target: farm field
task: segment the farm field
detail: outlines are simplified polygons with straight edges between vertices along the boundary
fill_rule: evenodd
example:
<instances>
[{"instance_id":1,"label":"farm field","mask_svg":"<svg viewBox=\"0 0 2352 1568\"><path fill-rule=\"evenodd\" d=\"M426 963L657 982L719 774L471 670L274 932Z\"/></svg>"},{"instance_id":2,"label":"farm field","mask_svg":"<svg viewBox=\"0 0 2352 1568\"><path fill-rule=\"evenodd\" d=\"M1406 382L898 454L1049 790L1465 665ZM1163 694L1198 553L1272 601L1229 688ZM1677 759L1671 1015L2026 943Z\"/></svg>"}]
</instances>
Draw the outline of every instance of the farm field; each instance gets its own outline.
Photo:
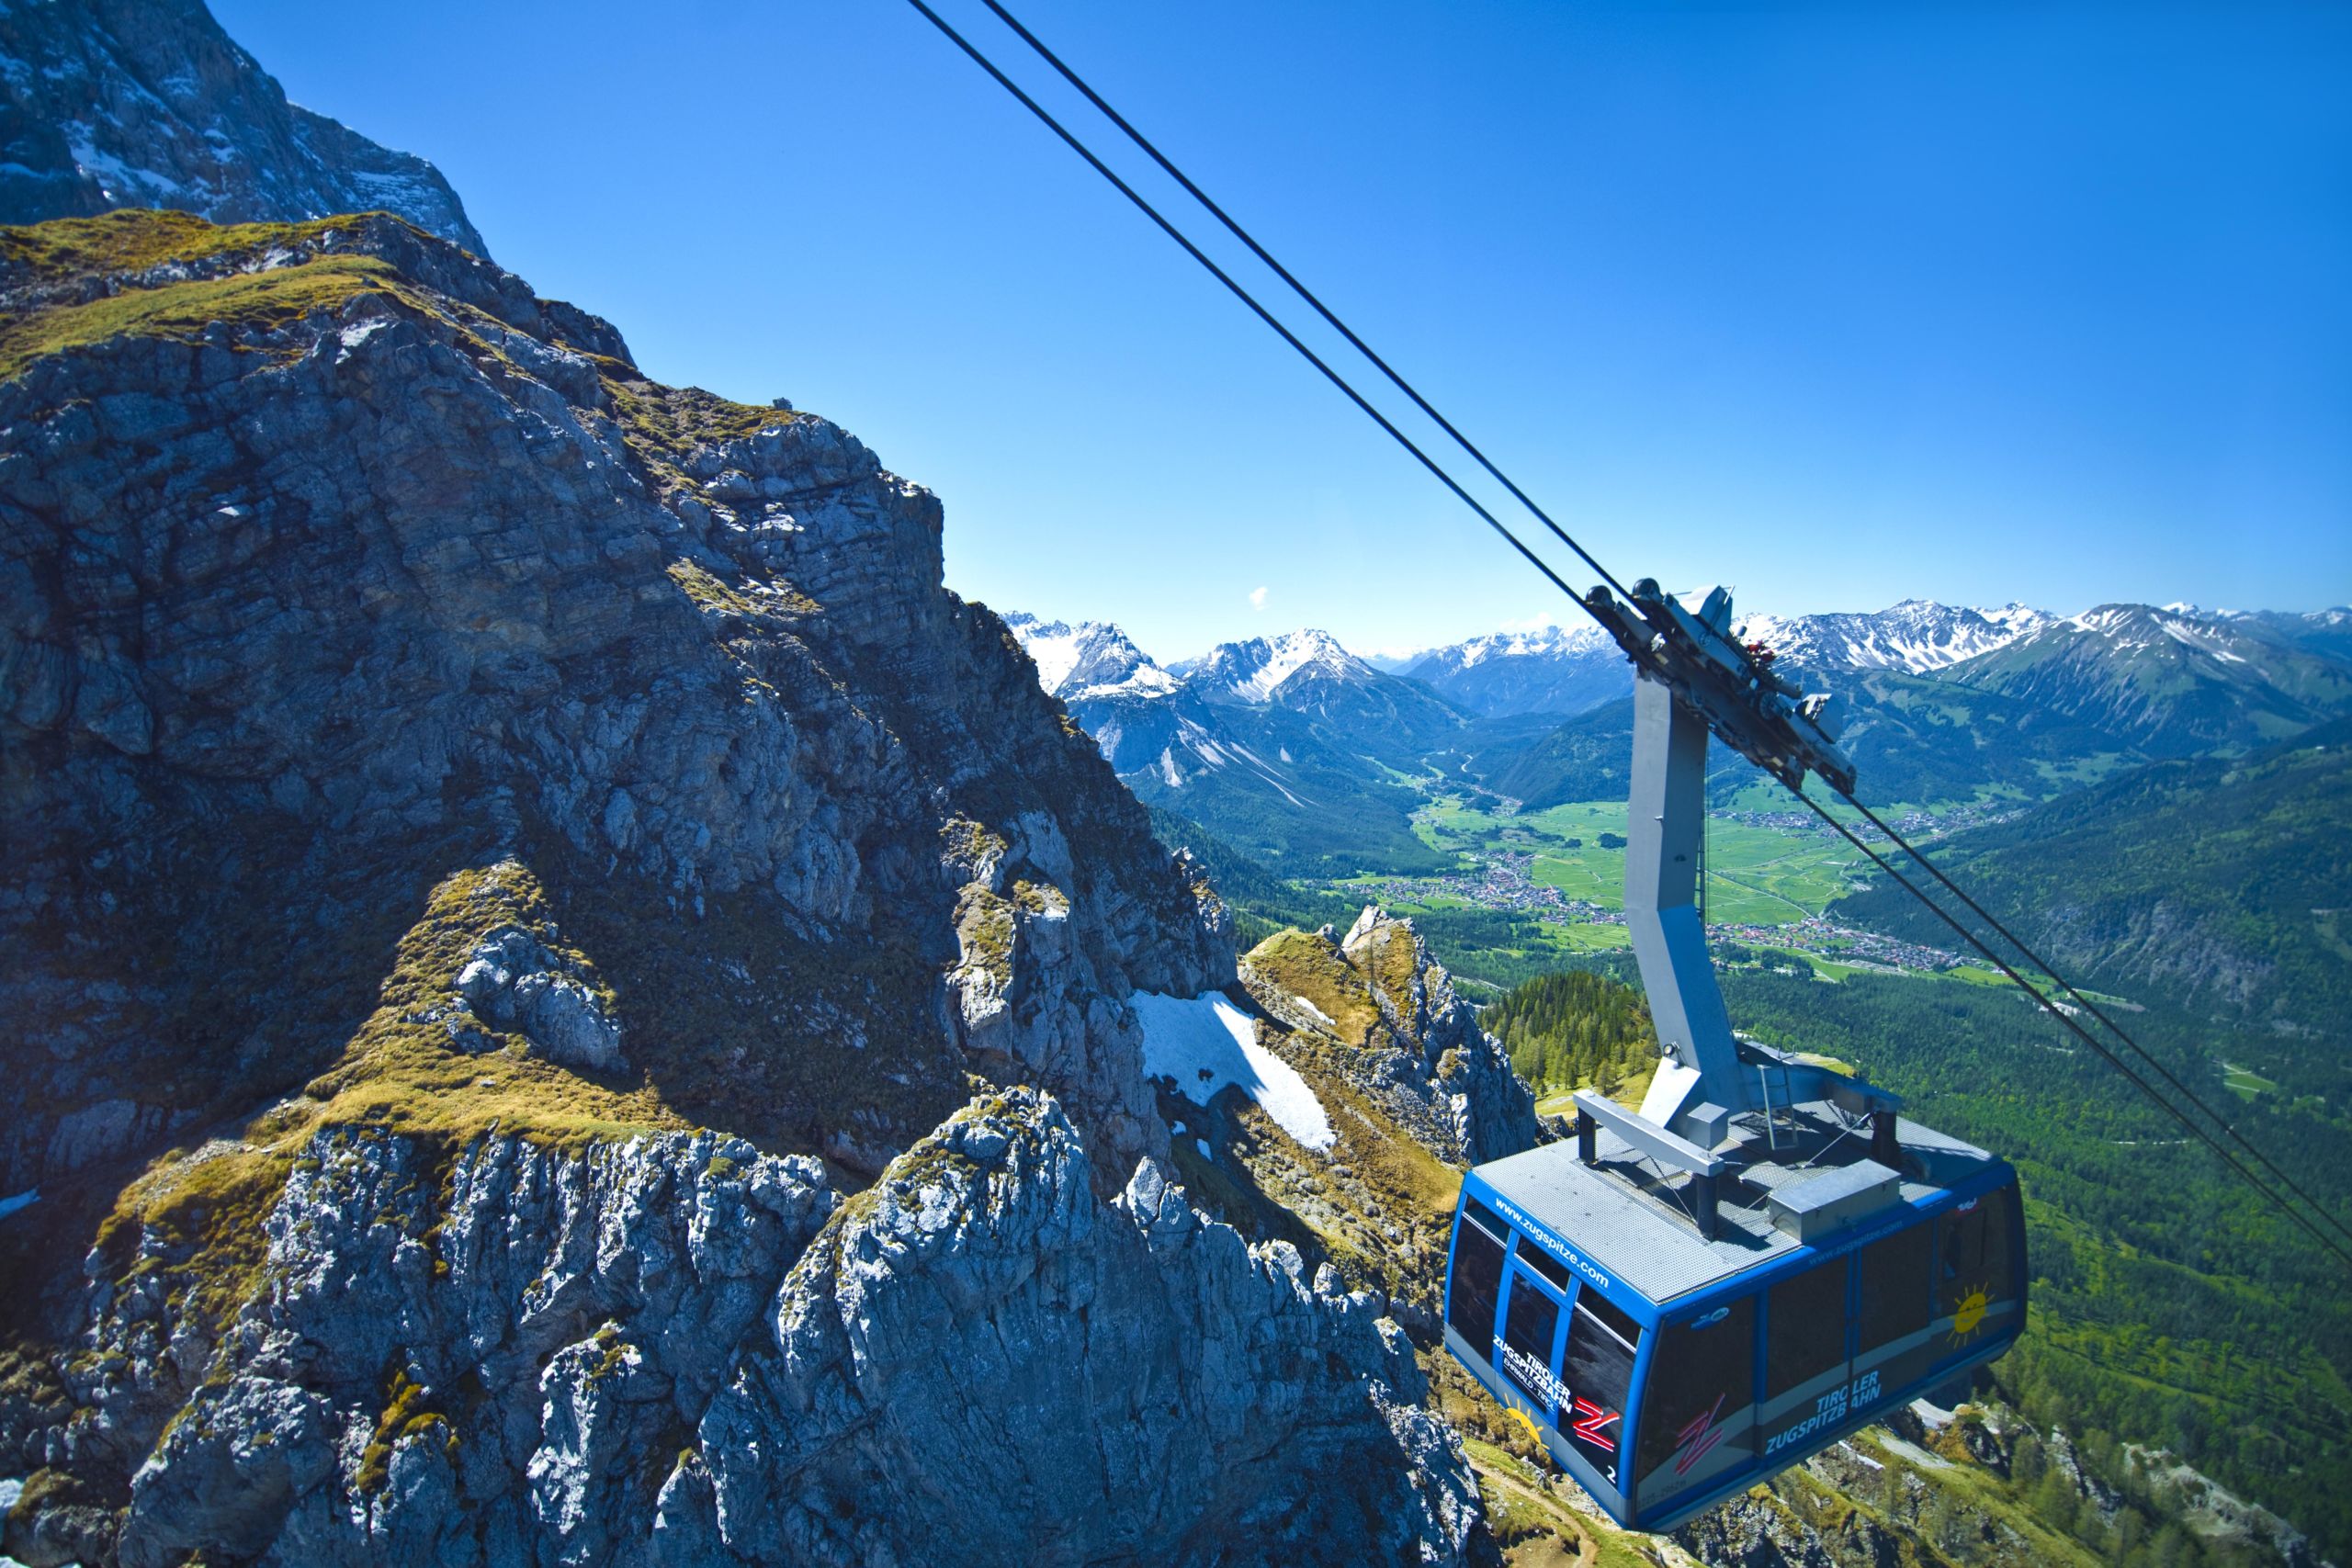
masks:
<instances>
[{"instance_id":1,"label":"farm field","mask_svg":"<svg viewBox=\"0 0 2352 1568\"><path fill-rule=\"evenodd\" d=\"M1538 885L1557 888L1564 897L1613 910L1622 907L1626 807L1622 800L1566 804L1530 813L1506 813L1454 795L1438 799L1415 815L1416 832L1432 850L1470 857L1503 852L1530 854L1529 877ZM1811 917L1853 888L1861 858L1844 843L1826 833L1716 818L1709 824L1707 910L1711 923L1773 925Z\"/></svg>"}]
</instances>

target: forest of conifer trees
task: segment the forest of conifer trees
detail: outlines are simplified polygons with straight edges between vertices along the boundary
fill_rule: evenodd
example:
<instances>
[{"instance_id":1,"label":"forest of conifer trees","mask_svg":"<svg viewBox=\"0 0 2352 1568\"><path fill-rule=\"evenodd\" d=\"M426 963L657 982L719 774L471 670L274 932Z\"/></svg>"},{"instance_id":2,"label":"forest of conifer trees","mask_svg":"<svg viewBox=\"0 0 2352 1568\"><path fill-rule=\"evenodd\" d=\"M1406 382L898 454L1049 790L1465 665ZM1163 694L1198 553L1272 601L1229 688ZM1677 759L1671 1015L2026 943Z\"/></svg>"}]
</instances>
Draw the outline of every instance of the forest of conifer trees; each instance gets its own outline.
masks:
<instances>
[{"instance_id":1,"label":"forest of conifer trees","mask_svg":"<svg viewBox=\"0 0 2352 1568\"><path fill-rule=\"evenodd\" d=\"M1503 1041L1516 1070L1537 1091L1593 1086L1611 1093L1624 1077L1646 1068L1658 1051L1645 1001L1638 991L1606 976L1583 971L1545 974L1515 987L1481 1014L1481 1026Z\"/></svg>"}]
</instances>

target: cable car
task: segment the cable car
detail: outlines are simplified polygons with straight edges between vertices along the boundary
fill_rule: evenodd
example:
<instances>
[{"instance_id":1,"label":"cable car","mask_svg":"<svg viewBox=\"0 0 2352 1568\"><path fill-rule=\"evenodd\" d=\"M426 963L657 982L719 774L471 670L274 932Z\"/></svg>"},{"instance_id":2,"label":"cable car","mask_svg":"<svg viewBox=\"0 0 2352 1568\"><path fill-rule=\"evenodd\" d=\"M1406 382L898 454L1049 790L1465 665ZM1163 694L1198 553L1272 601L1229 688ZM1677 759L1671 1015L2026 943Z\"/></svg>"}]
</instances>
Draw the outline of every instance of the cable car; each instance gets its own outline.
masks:
<instances>
[{"instance_id":1,"label":"cable car","mask_svg":"<svg viewBox=\"0 0 2352 1568\"><path fill-rule=\"evenodd\" d=\"M1665 1530L2008 1348L2025 1324L2026 1260L2017 1175L1996 1156L1900 1116L1897 1097L1860 1078L1733 1033L1694 903L1709 730L1781 777L1852 775L1823 717L1824 699L1805 697L1730 637L1730 597L1717 589L1695 615L1645 580L1601 617L1636 664L1634 740L1626 853L1625 917L1664 1055L1637 1111L1587 1089L1576 1094L1576 1136L1472 1168L1465 1176L1448 1262L1446 1347L1494 1396L1524 1419L1557 1461L1623 1526Z\"/></svg>"}]
</instances>

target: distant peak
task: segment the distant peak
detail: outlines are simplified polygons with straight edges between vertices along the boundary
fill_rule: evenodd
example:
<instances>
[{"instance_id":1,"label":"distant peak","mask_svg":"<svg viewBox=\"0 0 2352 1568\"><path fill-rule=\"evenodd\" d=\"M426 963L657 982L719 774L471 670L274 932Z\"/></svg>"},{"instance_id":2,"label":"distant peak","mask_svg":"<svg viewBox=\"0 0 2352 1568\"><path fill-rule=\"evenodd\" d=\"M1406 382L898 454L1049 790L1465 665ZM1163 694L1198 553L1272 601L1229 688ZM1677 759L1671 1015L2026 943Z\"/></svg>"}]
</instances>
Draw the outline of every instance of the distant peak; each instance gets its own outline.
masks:
<instances>
[{"instance_id":1,"label":"distant peak","mask_svg":"<svg viewBox=\"0 0 2352 1568\"><path fill-rule=\"evenodd\" d=\"M1069 700L1087 695L1113 694L1154 697L1171 694L1181 685L1177 678L1156 663L1115 625L1099 622L1042 621L1026 612L1012 611L1001 616L1038 668L1039 685L1048 694Z\"/></svg>"}]
</instances>

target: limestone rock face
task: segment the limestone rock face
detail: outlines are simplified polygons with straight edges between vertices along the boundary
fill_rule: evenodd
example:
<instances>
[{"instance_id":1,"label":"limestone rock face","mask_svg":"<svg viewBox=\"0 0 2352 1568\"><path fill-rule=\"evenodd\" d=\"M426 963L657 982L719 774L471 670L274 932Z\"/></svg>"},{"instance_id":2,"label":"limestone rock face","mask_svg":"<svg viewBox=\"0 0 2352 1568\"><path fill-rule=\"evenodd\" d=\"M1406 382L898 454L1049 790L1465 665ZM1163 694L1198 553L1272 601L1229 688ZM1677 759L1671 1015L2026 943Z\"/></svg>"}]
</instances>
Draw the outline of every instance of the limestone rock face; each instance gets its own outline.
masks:
<instances>
[{"instance_id":1,"label":"limestone rock face","mask_svg":"<svg viewBox=\"0 0 2352 1568\"><path fill-rule=\"evenodd\" d=\"M703 1424L703 1453L724 1540L751 1561L849 1564L919 1561L951 1539L968 1561L1208 1562L1450 1562L1465 1550L1476 1495L1455 1437L1418 1404L1426 1392L1404 1336L1366 1294L1340 1294L1329 1270L1310 1285L1295 1248L1282 1242L1250 1249L1232 1229L1203 1220L1148 1157L1114 1202L1096 1199L1079 1139L1048 1100L1021 1090L953 1119L852 1207L793 1272L775 1306L773 1355L746 1359Z\"/></svg>"},{"instance_id":2,"label":"limestone rock face","mask_svg":"<svg viewBox=\"0 0 2352 1568\"><path fill-rule=\"evenodd\" d=\"M481 256L488 254L455 192L431 163L373 142L330 118L290 104L278 84L221 30L199 0L77 0L74 4L9 6L0 15L0 223L21 224L131 207L185 210L221 222L299 220L347 212L387 209Z\"/></svg>"},{"instance_id":3,"label":"limestone rock face","mask_svg":"<svg viewBox=\"0 0 2352 1568\"><path fill-rule=\"evenodd\" d=\"M997 618L942 587L939 503L826 420L646 382L614 330L401 221L381 217L224 231L176 214L127 213L41 227L0 257L0 307L40 322L50 343L0 385L0 807L10 825L9 872L0 886L0 1014L11 1021L20 1112L0 1127L0 1195L142 1149L320 1072L372 1008L386 953L441 876L510 858L547 881L564 920L603 926L622 1002L611 1014L560 967L486 956L464 995L484 1025L523 1033L548 1058L609 1073L649 1046L724 1065L734 1093L709 1092L695 1119L850 1149L872 1171L962 1100L967 1066L1051 1085L1121 1160L1165 1146L1140 1077L1133 989L1192 994L1232 977L1224 913L1047 697ZM850 1051L908 1091L903 1111L823 1104L819 1056ZM119 332L125 299L145 325Z\"/></svg>"},{"instance_id":4,"label":"limestone rock face","mask_svg":"<svg viewBox=\"0 0 2352 1568\"><path fill-rule=\"evenodd\" d=\"M67 1448L138 1456L118 1546L124 1564L178 1562L187 1553L285 1562L610 1561L611 1532L642 1538L650 1517L629 1489L636 1470L667 1467L786 1270L835 1205L814 1159L763 1156L748 1143L699 1133L568 1152L500 1135L475 1139L439 1169L429 1146L398 1136L332 1134L306 1145L268 1215L259 1291L216 1338L168 1297L127 1294L108 1280L111 1260L93 1255L89 1338L104 1354L80 1394L92 1414L52 1439L51 1464L70 1461Z\"/></svg>"},{"instance_id":5,"label":"limestone rock face","mask_svg":"<svg viewBox=\"0 0 2352 1568\"><path fill-rule=\"evenodd\" d=\"M28 1561L494 1563L910 1562L962 1541L975 1562L1460 1561L1476 1539L1477 1494L1394 1322L1284 1247L1253 1249L1171 1190L1131 995L1193 996L1234 978L1230 922L1195 865L1170 854L993 615L943 588L937 502L822 418L647 382L611 328L385 216L225 231L179 214L120 212L0 233L0 307L31 327L0 373L0 799L11 851L0 890L0 1012L17 1103L0 1129L0 1192L42 1191L0 1228L0 1263L28 1328L0 1367L0 1476L27 1478L0 1549ZM881 1178L836 1218L847 1169Z\"/></svg>"},{"instance_id":6,"label":"limestone rock face","mask_svg":"<svg viewBox=\"0 0 2352 1568\"><path fill-rule=\"evenodd\" d=\"M163 1289L124 1289L116 1253L91 1259L83 1417L51 1434L49 1460L142 1454L96 1555L146 1568L187 1557L291 1564L900 1562L932 1560L1046 1562L1460 1562L1477 1518L1476 1488L1458 1439L1429 1413L1409 1345L1367 1295L1341 1294L1329 1270L1310 1283L1286 1245L1254 1247L1195 1213L1148 1157L1117 1198L1102 1200L1080 1137L1050 1098L1022 1089L975 1100L839 1212L816 1162L699 1133L565 1151L500 1134L474 1138L441 1166L430 1145L400 1135L320 1135L303 1145L268 1216L257 1291L216 1339L175 1306L173 1265L125 1276ZM71 1520L12 1524L6 1548L31 1550Z\"/></svg>"},{"instance_id":7,"label":"limestone rock face","mask_svg":"<svg viewBox=\"0 0 2352 1568\"><path fill-rule=\"evenodd\" d=\"M562 1065L594 1071L611 1071L623 1066L619 1022L565 960L548 950L520 927L504 926L484 937L471 951L457 985L469 1009L491 1022L521 1030L537 1052Z\"/></svg>"},{"instance_id":8,"label":"limestone rock face","mask_svg":"<svg viewBox=\"0 0 2352 1568\"><path fill-rule=\"evenodd\" d=\"M1437 963L1409 921L1368 904L1348 932L1281 932L1250 953L1244 971L1252 991L1275 1017L1306 1035L1333 1037L1349 1049L1329 1055L1402 1127L1430 1151L1455 1165L1476 1164L1522 1151L1544 1140L1530 1090L1515 1071L1499 1042L1478 1028L1476 1010L1454 995L1449 972Z\"/></svg>"}]
</instances>

